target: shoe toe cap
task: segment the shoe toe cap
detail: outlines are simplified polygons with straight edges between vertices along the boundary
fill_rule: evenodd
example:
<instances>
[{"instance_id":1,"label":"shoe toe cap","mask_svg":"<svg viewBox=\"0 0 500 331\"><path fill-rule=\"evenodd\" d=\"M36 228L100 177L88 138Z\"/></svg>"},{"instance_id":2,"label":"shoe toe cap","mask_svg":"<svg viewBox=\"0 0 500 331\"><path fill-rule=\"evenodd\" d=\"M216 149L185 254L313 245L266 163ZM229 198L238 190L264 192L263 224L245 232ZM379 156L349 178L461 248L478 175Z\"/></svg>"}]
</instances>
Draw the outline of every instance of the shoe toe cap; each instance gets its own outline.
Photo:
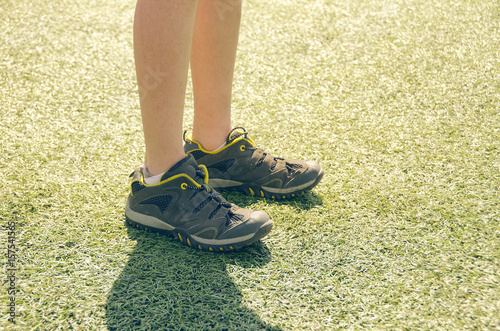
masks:
<instances>
[{"instance_id":1,"label":"shoe toe cap","mask_svg":"<svg viewBox=\"0 0 500 331\"><path fill-rule=\"evenodd\" d=\"M225 233L221 237L221 239L229 238L240 237L246 236L250 234L257 234L264 231L268 233L273 224L268 214L263 211L259 210L253 210L250 214L248 219L230 229Z\"/></svg>"},{"instance_id":2,"label":"shoe toe cap","mask_svg":"<svg viewBox=\"0 0 500 331\"><path fill-rule=\"evenodd\" d=\"M271 220L270 219L269 215L265 212L261 210L255 210L250 213L250 219L247 221L250 222L253 224L257 224L261 225L266 223Z\"/></svg>"},{"instance_id":3,"label":"shoe toe cap","mask_svg":"<svg viewBox=\"0 0 500 331\"><path fill-rule=\"evenodd\" d=\"M294 177L287 185L291 187L294 186L302 186L308 183L316 182L318 178L322 177L323 173L323 170L319 163L315 161L305 161L306 169L301 172L297 172Z\"/></svg>"},{"instance_id":4,"label":"shoe toe cap","mask_svg":"<svg viewBox=\"0 0 500 331\"><path fill-rule=\"evenodd\" d=\"M309 160L305 162L308 167L308 172L310 172L318 174L323 171L321 166L320 166L318 162Z\"/></svg>"}]
</instances>

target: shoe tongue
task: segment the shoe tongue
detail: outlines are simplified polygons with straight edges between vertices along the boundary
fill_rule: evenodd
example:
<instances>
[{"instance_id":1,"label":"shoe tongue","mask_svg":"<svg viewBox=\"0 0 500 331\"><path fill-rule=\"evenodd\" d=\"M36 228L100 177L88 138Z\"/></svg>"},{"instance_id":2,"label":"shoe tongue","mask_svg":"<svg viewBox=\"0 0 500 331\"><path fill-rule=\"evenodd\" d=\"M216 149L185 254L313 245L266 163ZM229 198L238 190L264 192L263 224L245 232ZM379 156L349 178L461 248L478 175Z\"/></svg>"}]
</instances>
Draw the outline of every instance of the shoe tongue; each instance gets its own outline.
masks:
<instances>
[{"instance_id":1,"label":"shoe tongue","mask_svg":"<svg viewBox=\"0 0 500 331\"><path fill-rule=\"evenodd\" d=\"M242 136L247 137L245 136L249 133L244 128L240 127L237 127L233 129L232 130L228 135L227 140L227 144L231 143L233 141L238 138Z\"/></svg>"},{"instance_id":2,"label":"shoe tongue","mask_svg":"<svg viewBox=\"0 0 500 331\"><path fill-rule=\"evenodd\" d=\"M198 165L193 156L190 154L178 162L173 166L163 175L161 179L162 181L173 176L180 174L185 174L194 179L196 176L196 172L198 169Z\"/></svg>"}]
</instances>

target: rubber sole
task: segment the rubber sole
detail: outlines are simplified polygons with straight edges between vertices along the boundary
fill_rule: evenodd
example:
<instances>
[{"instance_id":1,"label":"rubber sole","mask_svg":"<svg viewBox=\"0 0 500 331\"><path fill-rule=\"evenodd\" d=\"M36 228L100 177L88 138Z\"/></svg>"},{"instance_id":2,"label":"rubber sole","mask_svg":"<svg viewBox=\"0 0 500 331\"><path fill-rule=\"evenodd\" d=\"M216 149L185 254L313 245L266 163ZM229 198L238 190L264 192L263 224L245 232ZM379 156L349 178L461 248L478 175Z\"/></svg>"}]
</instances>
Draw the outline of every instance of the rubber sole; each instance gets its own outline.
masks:
<instances>
[{"instance_id":1,"label":"rubber sole","mask_svg":"<svg viewBox=\"0 0 500 331\"><path fill-rule=\"evenodd\" d=\"M260 185L245 184L237 186L229 187L223 187L211 186L218 191L236 192L240 192L250 196L254 196L268 199L281 200L292 199L304 193L313 189L321 180L324 174L323 168L316 179L312 184L303 189L287 193L271 192L268 191Z\"/></svg>"},{"instance_id":2,"label":"rubber sole","mask_svg":"<svg viewBox=\"0 0 500 331\"><path fill-rule=\"evenodd\" d=\"M126 219L126 223L134 227L145 230L149 232L154 232L164 234L190 247L201 250L215 252L224 252L236 250L250 245L266 236L271 231L273 224L270 220L261 226L257 232L249 239L239 242L229 244L219 245L215 244L211 245L204 243L198 241L189 234L184 229L176 229L170 230L160 229L145 225L134 221L125 215Z\"/></svg>"}]
</instances>

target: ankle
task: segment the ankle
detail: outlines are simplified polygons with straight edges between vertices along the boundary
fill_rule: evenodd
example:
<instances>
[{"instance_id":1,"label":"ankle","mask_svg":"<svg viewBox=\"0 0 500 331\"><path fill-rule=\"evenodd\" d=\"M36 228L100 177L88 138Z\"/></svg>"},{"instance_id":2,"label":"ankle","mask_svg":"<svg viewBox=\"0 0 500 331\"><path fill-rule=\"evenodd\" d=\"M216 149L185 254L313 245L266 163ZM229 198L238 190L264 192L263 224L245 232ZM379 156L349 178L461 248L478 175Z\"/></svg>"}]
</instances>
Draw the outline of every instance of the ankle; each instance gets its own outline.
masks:
<instances>
[{"instance_id":1,"label":"ankle","mask_svg":"<svg viewBox=\"0 0 500 331\"><path fill-rule=\"evenodd\" d=\"M145 166L148 172L148 175L153 176L154 176L165 173L166 172L173 166L185 157L185 154L181 153L181 154L171 157L167 158L169 159L157 160L155 159L151 160L148 158L146 158Z\"/></svg>"},{"instance_id":2,"label":"ankle","mask_svg":"<svg viewBox=\"0 0 500 331\"><path fill-rule=\"evenodd\" d=\"M211 134L201 135L198 134L197 136L195 132L193 132L192 140L193 140L199 143L205 150L210 151L215 151L223 147L226 143L227 135L229 131L226 133L220 133L212 132Z\"/></svg>"}]
</instances>

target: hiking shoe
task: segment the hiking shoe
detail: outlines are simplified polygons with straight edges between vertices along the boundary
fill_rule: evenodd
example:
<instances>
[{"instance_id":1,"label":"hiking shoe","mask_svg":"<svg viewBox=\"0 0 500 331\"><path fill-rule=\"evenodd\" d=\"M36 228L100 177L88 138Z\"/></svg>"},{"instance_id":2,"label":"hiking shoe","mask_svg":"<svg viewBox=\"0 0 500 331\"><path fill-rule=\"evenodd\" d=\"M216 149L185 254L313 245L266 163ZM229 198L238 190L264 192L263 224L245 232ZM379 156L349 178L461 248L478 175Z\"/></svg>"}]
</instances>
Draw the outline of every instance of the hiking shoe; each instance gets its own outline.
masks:
<instances>
[{"instance_id":1,"label":"hiking shoe","mask_svg":"<svg viewBox=\"0 0 500 331\"><path fill-rule=\"evenodd\" d=\"M206 166L210 176L209 184L218 190L233 190L242 192L249 195L275 199L285 199L294 197L311 189L317 185L323 176L323 170L317 162L313 161L292 160L275 157L256 147L252 139L248 137L248 132L243 128L237 127L230 132L226 141L226 145L213 152L205 150L201 144L184 135L185 144L184 148L187 155L193 155L197 162Z\"/></svg>"},{"instance_id":2,"label":"hiking shoe","mask_svg":"<svg viewBox=\"0 0 500 331\"><path fill-rule=\"evenodd\" d=\"M266 212L244 209L228 202L208 184L208 172L205 166L197 164L193 156L188 155L163 175L159 184L153 185L147 185L144 181L144 168L139 168L132 174L131 193L128 198L125 211L126 221L132 225L151 231L163 233L176 238L186 245L207 251L228 251L240 248L251 244L268 234L272 227L272 222Z\"/></svg>"}]
</instances>

